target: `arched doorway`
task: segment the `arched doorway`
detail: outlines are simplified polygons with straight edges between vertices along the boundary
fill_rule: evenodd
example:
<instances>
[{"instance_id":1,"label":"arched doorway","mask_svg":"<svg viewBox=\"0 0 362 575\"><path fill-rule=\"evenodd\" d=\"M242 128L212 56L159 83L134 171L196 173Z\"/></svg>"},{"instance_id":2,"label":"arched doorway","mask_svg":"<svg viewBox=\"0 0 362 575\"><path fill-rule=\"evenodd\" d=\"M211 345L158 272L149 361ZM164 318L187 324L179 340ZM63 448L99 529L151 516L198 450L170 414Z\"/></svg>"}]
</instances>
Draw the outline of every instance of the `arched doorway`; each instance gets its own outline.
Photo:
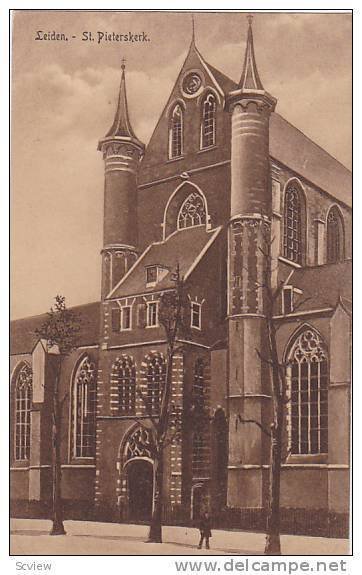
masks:
<instances>
[{"instance_id":1,"label":"arched doorway","mask_svg":"<svg viewBox=\"0 0 362 575\"><path fill-rule=\"evenodd\" d=\"M128 515L130 520L139 521L147 521L151 518L152 510L153 486L153 466L150 461L143 459L134 459L129 461L126 467L128 492Z\"/></svg>"}]
</instances>

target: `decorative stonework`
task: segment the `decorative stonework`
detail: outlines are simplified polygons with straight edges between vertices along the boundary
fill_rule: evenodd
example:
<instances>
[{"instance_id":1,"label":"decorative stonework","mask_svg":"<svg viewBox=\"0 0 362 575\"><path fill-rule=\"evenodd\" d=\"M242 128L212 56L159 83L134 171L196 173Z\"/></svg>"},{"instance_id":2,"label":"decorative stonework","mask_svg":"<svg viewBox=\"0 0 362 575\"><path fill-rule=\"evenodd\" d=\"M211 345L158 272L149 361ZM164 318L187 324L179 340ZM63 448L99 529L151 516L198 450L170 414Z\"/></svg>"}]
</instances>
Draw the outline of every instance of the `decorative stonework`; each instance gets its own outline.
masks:
<instances>
[{"instance_id":1,"label":"decorative stonework","mask_svg":"<svg viewBox=\"0 0 362 575\"><path fill-rule=\"evenodd\" d=\"M111 141L108 145L104 145L103 150L103 157L105 160L110 157L121 156L125 158L129 158L131 160L139 160L141 156L140 150L136 147L129 144L115 141Z\"/></svg>"},{"instance_id":2,"label":"decorative stonework","mask_svg":"<svg viewBox=\"0 0 362 575\"><path fill-rule=\"evenodd\" d=\"M265 219L258 217L240 217L230 222L229 233L229 315L252 314L264 314L263 293L264 273L267 262L265 254L268 247L268 239L270 235L270 223Z\"/></svg>"},{"instance_id":3,"label":"decorative stonework","mask_svg":"<svg viewBox=\"0 0 362 575\"><path fill-rule=\"evenodd\" d=\"M195 97L201 93L204 83L203 77L199 71L193 70L185 75L181 83L181 87L183 94L186 98L191 98Z\"/></svg>"},{"instance_id":4,"label":"decorative stonework","mask_svg":"<svg viewBox=\"0 0 362 575\"><path fill-rule=\"evenodd\" d=\"M196 192L192 192L185 200L182 205L179 212L178 219L178 229L182 229L199 225L206 224L206 213L204 201L201 195Z\"/></svg>"},{"instance_id":5,"label":"decorative stonework","mask_svg":"<svg viewBox=\"0 0 362 575\"><path fill-rule=\"evenodd\" d=\"M123 460L123 465L129 460L136 457L145 457L149 459L153 459L153 441L152 434L151 430L143 427L138 427L129 437L127 441L124 449Z\"/></svg>"}]
</instances>

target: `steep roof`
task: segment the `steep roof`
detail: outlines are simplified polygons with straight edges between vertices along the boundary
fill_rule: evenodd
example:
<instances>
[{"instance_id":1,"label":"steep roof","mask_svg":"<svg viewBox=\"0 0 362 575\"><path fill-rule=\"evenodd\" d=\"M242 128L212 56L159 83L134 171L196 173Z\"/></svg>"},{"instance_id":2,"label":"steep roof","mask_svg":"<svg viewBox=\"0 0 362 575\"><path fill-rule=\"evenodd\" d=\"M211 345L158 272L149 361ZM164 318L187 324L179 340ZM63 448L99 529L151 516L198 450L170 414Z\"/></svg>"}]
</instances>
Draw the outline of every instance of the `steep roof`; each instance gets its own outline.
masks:
<instances>
[{"instance_id":1,"label":"steep roof","mask_svg":"<svg viewBox=\"0 0 362 575\"><path fill-rule=\"evenodd\" d=\"M38 338L35 336L35 330L40 327L46 318L46 313L41 315L33 316L12 321L10 327L10 354L13 355L31 353ZM79 315L81 322L81 328L79 336L79 346L93 345L98 343L99 337L100 307L100 302L95 302L69 308Z\"/></svg>"},{"instance_id":2,"label":"steep roof","mask_svg":"<svg viewBox=\"0 0 362 575\"><path fill-rule=\"evenodd\" d=\"M156 290L166 289L175 286L171 280L171 274L175 269L178 263L180 268L180 273L186 280L194 267L214 241L222 228L218 228L211 231L206 231L204 226L197 226L197 227L182 229L172 234L164 241L151 244L140 257L135 264L111 293L109 297L119 297L142 293L151 293ZM155 287L147 287L146 280L146 267L156 265L166 268L170 271L160 280Z\"/></svg>"},{"instance_id":3,"label":"steep roof","mask_svg":"<svg viewBox=\"0 0 362 575\"><path fill-rule=\"evenodd\" d=\"M223 73L207 62L205 61L206 66L208 67L212 74L215 79L223 91L225 95L230 91L236 90L238 86L236 82L235 82Z\"/></svg>"},{"instance_id":4,"label":"steep roof","mask_svg":"<svg viewBox=\"0 0 362 575\"><path fill-rule=\"evenodd\" d=\"M293 125L276 112L272 112L270 120L270 137L269 150L272 157L332 196L348 206L352 205L352 174L345 166ZM213 75L225 94L236 89L238 85L224 74L206 62ZM251 74L245 69L245 83Z\"/></svg>"},{"instance_id":5,"label":"steep roof","mask_svg":"<svg viewBox=\"0 0 362 575\"><path fill-rule=\"evenodd\" d=\"M295 287L301 289L303 293L296 298L297 311L308 311L335 307L340 299L347 309L350 309L352 298L352 260L348 261L332 264L296 269L290 279L289 283ZM304 302L299 304L297 302Z\"/></svg>"},{"instance_id":6,"label":"steep roof","mask_svg":"<svg viewBox=\"0 0 362 575\"><path fill-rule=\"evenodd\" d=\"M271 115L270 124L270 154L275 160L279 161L337 199L350 206L352 202L352 175L350 171L321 147L315 143L302 132L274 111Z\"/></svg>"},{"instance_id":7,"label":"steep roof","mask_svg":"<svg viewBox=\"0 0 362 575\"><path fill-rule=\"evenodd\" d=\"M276 112L272 112L270 120L270 140L269 147L271 156L338 200L350 207L352 203L352 174L345 166L293 125ZM236 89L239 85L211 65L206 63L213 75L225 94ZM251 74L245 69L245 83Z\"/></svg>"}]
</instances>

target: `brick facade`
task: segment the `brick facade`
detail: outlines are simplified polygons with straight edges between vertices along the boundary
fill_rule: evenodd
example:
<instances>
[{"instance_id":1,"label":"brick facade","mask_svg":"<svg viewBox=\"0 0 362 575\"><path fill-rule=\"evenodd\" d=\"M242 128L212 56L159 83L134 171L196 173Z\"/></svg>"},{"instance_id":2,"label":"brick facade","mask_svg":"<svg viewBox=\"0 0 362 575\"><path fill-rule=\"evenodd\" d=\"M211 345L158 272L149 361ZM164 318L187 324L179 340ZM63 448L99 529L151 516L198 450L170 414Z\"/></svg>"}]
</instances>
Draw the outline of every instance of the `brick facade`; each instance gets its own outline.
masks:
<instances>
[{"instance_id":1,"label":"brick facade","mask_svg":"<svg viewBox=\"0 0 362 575\"><path fill-rule=\"evenodd\" d=\"M185 312L188 328L180 338L172 367L172 404L184 418L181 438L166 448L164 481L165 519L172 522L193 522L202 507L209 506L220 525L264 528L270 442L255 425L236 426L237 415L269 425L271 414L271 396L268 369L256 353L265 347L265 294L262 287L265 265L263 254L272 236L271 285L287 282L297 302L310 295L298 311L287 310L281 297L277 313L279 354L286 362L296 336L305 328L319 333L328 351L328 454L288 455L283 466L282 481L283 524L288 529L311 533L311 520L317 516L326 518L315 533L342 533L348 512L350 390L350 306L347 283L350 278L351 238L350 175L342 165L318 148L318 164L314 163L315 145L275 113L276 100L262 88L253 54L251 27L247 43L249 71L244 69L239 85L206 63L193 43L147 149L135 136L128 117L124 66L115 122L99 146L105 161L104 243L102 253L102 302L78 308L85 320L79 348L66 359L60 387L64 395L63 490L67 515L79 518L92 516L115 521L147 520L152 496L151 424L144 404L152 395L167 354L165 331L158 323L147 325L149 303L157 303L162 295L172 289L171 273L178 263L185 280L187 300ZM18 461L15 455L16 422L14 417L11 429L11 478L13 513L47 515L51 490L50 459L51 356L33 334L42 317L16 321L12 327L11 413L16 413L17 373L25 361L33 370L30 460ZM74 448L76 419L75 380L79 365L86 356L97 365L97 387L93 457L76 458ZM301 263L289 260L285 253L286 192L291 184L298 187L300 206ZM343 260L327 265L327 220L331 207L337 206L343 226ZM204 97L212 93L216 103L214 145L200 150L200 127ZM170 118L177 103L183 111L182 155L169 158ZM191 195L201 204L200 223L181 229L178 214ZM290 143L303 137L303 162L290 157ZM203 409L195 407L195 380L203 385ZM188 74L196 73L200 91L187 93ZM151 284L147 279L147 268L156 267L157 280ZM131 412L123 413L122 401L135 401ZM193 303L200 314L200 326L193 325ZM202 362L202 376L196 373L197 362ZM332 182L345 182L337 191ZM293 154L298 158L301 148L296 145ZM148 512L142 518L142 504Z\"/></svg>"}]
</instances>

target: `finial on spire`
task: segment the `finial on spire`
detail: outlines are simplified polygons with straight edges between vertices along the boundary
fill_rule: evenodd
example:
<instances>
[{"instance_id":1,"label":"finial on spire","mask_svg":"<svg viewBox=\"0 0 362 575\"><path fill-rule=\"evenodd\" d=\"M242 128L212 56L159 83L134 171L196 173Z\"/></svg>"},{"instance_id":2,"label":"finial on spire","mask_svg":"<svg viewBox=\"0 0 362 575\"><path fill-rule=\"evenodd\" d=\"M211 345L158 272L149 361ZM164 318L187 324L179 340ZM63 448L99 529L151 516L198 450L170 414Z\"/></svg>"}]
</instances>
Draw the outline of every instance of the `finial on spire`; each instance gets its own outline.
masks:
<instances>
[{"instance_id":1,"label":"finial on spire","mask_svg":"<svg viewBox=\"0 0 362 575\"><path fill-rule=\"evenodd\" d=\"M126 60L123 56L121 60L121 68L122 70L120 84L118 102L115 117L112 125L110 129L107 133L104 139L99 142L100 149L105 140L109 140L115 138L118 140L122 138L126 138L132 141L142 147L143 145L136 136L132 128L129 116L126 91L126 85L125 68Z\"/></svg>"},{"instance_id":2,"label":"finial on spire","mask_svg":"<svg viewBox=\"0 0 362 575\"><path fill-rule=\"evenodd\" d=\"M253 17L251 14L247 14L247 19L249 24L248 27L247 42L245 54L243 70L239 84L240 89L263 90L263 86L260 79L257 69L254 50L252 24L251 24Z\"/></svg>"},{"instance_id":3,"label":"finial on spire","mask_svg":"<svg viewBox=\"0 0 362 575\"><path fill-rule=\"evenodd\" d=\"M192 21L192 39L191 41L194 45L195 41L195 25L194 16L193 14L191 15Z\"/></svg>"}]
</instances>

